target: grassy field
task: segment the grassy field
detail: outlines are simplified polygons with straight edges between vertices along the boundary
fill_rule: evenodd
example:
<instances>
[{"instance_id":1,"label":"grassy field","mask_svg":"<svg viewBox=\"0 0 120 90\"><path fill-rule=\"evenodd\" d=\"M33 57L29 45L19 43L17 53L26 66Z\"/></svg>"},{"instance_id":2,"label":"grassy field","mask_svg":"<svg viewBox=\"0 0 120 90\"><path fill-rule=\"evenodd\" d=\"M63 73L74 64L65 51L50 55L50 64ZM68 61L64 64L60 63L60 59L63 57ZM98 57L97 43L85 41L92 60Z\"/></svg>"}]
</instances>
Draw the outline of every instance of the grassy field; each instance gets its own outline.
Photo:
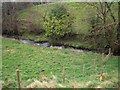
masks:
<instances>
[{"instance_id":1,"label":"grassy field","mask_svg":"<svg viewBox=\"0 0 120 90\"><path fill-rule=\"evenodd\" d=\"M101 64L104 57L106 57L106 55L103 55L90 52L85 52L77 53L79 52L74 52L68 49L59 49L43 47L38 46L34 46L27 44L23 44L22 42L15 40L6 38L2 38L3 44L2 42L3 46L2 53L3 51L2 60L2 70L3 76L2 74L4 88L5 87L17 87L16 74L16 69L20 69L21 83L25 87L36 80L40 80L42 77L42 75L46 76L50 81L51 73L51 72L56 76L57 80L57 84L61 84L65 86L63 87L72 87L71 84L72 82L76 84L75 85L79 84L81 85L77 87L111 87L117 87L118 81L118 57L116 56L111 56L109 60L106 65L106 67L103 71L103 73L106 78L102 78L104 79L101 81L99 81L98 74L99 76ZM93 63L95 58L96 58L96 66L97 70L95 72L95 68ZM84 70L85 75L84 77L82 76L83 72L83 64L85 64L85 72ZM63 77L65 77L65 83L62 82ZM64 76L62 76L62 73L64 67Z\"/></svg>"}]
</instances>

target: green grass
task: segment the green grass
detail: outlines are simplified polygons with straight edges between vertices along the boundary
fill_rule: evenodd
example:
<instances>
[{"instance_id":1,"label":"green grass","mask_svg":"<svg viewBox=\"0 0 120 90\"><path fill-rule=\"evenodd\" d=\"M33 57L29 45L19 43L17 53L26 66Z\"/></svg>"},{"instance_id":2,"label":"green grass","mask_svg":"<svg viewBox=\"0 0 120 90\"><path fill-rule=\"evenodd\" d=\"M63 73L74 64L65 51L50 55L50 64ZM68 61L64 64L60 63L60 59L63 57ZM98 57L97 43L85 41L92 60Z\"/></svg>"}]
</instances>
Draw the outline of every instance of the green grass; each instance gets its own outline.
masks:
<instances>
[{"instance_id":1,"label":"green grass","mask_svg":"<svg viewBox=\"0 0 120 90\"><path fill-rule=\"evenodd\" d=\"M40 79L41 71L44 70L44 75L50 78L51 74L49 73L52 72L57 78L57 83L62 83L62 78L61 73L63 68L65 68L65 76L69 81L66 81L65 85L68 87L70 87L69 82L70 80L70 82L74 81L78 83L86 83L90 81L93 83L88 87L97 87L99 84L103 87L115 87L117 86L118 74L118 57L116 56L112 56L107 64L105 69L102 71L110 76L109 77L107 81L113 82L114 83L110 86L100 84L105 81L107 80L104 80L102 82L98 81L100 80L96 77L100 71L101 61L105 56L106 55L97 54L90 52L84 52L82 53L74 52L68 49L59 49L36 46L33 46L28 44L24 44L21 42L16 40L12 40L7 38L2 38L3 42L3 46L2 53L3 51L2 62L2 73L3 73L2 77L4 82L4 87L17 87L16 83L16 69L19 68L20 70L20 74L22 83L26 86L35 79ZM94 64L93 66L94 61L93 60L97 55L97 65L98 69L95 73L94 70ZM82 77L82 65L84 64L86 65L85 72L85 77ZM12 79L12 83L8 82ZM30 80L30 82L27 81Z\"/></svg>"}]
</instances>

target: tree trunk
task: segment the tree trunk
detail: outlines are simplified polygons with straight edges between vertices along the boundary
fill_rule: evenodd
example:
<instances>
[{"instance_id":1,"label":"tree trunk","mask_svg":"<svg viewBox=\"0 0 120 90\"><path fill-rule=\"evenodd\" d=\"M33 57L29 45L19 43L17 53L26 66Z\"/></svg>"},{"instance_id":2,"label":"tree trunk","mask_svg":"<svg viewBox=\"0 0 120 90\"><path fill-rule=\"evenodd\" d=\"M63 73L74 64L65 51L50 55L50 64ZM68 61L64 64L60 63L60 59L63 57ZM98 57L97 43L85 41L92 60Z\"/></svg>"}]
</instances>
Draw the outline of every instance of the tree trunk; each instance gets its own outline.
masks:
<instances>
[{"instance_id":1,"label":"tree trunk","mask_svg":"<svg viewBox=\"0 0 120 90\"><path fill-rule=\"evenodd\" d=\"M117 45L115 45L116 47L115 51L114 49L114 54L119 55L120 55L120 0L118 3L118 22L117 33L116 31L117 35L116 34L117 41Z\"/></svg>"},{"instance_id":2,"label":"tree trunk","mask_svg":"<svg viewBox=\"0 0 120 90\"><path fill-rule=\"evenodd\" d=\"M118 22L117 35L117 39L119 42L120 36L119 38L120 32L120 2L118 2Z\"/></svg>"},{"instance_id":3,"label":"tree trunk","mask_svg":"<svg viewBox=\"0 0 120 90\"><path fill-rule=\"evenodd\" d=\"M107 42L107 43L111 48L111 44L109 40L108 35L106 31L105 27L103 28L104 32L105 38ZM103 23L105 26L106 22L106 14L103 14Z\"/></svg>"}]
</instances>

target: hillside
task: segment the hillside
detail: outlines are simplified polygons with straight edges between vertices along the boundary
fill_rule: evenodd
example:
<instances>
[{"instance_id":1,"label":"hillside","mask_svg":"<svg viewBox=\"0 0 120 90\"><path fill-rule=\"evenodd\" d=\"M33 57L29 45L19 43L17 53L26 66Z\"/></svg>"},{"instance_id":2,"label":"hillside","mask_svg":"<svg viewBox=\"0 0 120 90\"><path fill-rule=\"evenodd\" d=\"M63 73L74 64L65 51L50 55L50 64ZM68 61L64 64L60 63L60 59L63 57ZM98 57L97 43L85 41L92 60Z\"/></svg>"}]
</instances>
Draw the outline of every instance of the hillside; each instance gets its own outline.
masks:
<instances>
[{"instance_id":1,"label":"hillside","mask_svg":"<svg viewBox=\"0 0 120 90\"><path fill-rule=\"evenodd\" d=\"M71 14L72 14L72 17L73 15L75 19L74 22L74 31L78 33L87 33L90 28L89 21L91 18L95 18L96 16L95 17L96 10L95 8L90 6L89 4L85 3L73 3L75 2L69 3L70 2L66 3L58 3L60 4L62 4L66 6ZM53 6L57 4L57 3L47 3L49 4L38 5L31 8L25 9L27 10L22 10L22 11L18 13L18 20L22 20L28 22L32 22L36 24L40 24L41 22L41 27L43 22L42 18L45 14L46 12L49 13L49 12ZM117 3L114 3L113 8L113 12L116 18L117 18ZM108 17L109 23L113 22L110 19L112 18ZM24 25L23 26L24 28Z\"/></svg>"},{"instance_id":2,"label":"hillside","mask_svg":"<svg viewBox=\"0 0 120 90\"><path fill-rule=\"evenodd\" d=\"M104 80L100 82L99 79L98 75L100 74L101 70L102 62L106 56L107 55L96 54L98 53L86 52L75 52L68 49L64 49L48 48L37 46L33 46L28 44L24 44L21 42L17 40L5 38L2 38L3 42L3 46L2 53L3 51L2 66L2 78L4 82L3 85L4 87L8 87L10 88L15 87L17 86L16 79L16 69L20 69L20 71L21 85L25 87L36 80L41 80L43 76L47 77L49 81L51 77L51 73L57 77L57 84L61 83L63 86L67 87L71 87L72 81L78 88L77 84L80 84L81 87L111 87L117 87L118 79L118 57L116 56L111 56L109 59L104 70L102 71L105 78L102 79ZM85 65L85 72L84 70L85 75L83 78L83 65ZM96 61L96 67L94 66L95 64L93 64L95 61L93 60L97 60ZM63 83L63 79L66 78L65 81L65 83ZM63 69L65 69L63 75Z\"/></svg>"},{"instance_id":3,"label":"hillside","mask_svg":"<svg viewBox=\"0 0 120 90\"><path fill-rule=\"evenodd\" d=\"M69 3L50 3L38 5L21 11L18 13L17 14L17 19L19 23L18 27L18 31L20 31L26 39L28 39L32 40L36 42L44 42L49 41L47 37L45 35L43 26L44 16L48 16L47 15L53 7L57 4L63 4L67 8L69 12L74 18L73 29L73 33L77 34L77 35L70 38L64 40L64 39L59 40L59 42L54 42L56 45L56 43L62 45L72 46L78 48L83 48L95 50L94 49L102 50L106 44L106 40L105 42L104 39L103 39L100 47L95 43L92 42L96 42L88 36L90 34L91 28L91 20L94 20L96 17L96 11L95 7L93 7L86 3L77 3L73 2L71 3L67 2ZM117 3L113 3L112 7L112 12L116 19L117 21L118 19ZM113 21L110 15L107 17L107 21L108 25L112 23L113 23ZM113 28L112 32L115 33L115 31ZM101 38L99 36L100 40L101 41ZM110 37L114 37L116 36L112 36ZM37 34L32 34L35 33ZM110 14L109 12L108 14ZM112 40L111 42L113 42Z\"/></svg>"}]
</instances>

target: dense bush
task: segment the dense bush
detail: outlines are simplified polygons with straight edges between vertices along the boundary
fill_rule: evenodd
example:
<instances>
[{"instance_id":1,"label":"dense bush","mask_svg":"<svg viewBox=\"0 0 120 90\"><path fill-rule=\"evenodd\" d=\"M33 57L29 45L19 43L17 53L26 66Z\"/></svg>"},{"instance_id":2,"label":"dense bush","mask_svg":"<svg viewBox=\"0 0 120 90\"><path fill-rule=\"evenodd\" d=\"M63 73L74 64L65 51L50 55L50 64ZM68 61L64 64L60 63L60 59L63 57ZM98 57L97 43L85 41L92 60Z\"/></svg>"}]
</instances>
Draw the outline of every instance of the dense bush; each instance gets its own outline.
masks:
<instances>
[{"instance_id":1,"label":"dense bush","mask_svg":"<svg viewBox=\"0 0 120 90\"><path fill-rule=\"evenodd\" d=\"M65 36L71 33L72 31L73 18L70 14L65 6L61 5L58 5L54 6L54 7L51 11L46 18L45 22L44 23L44 27L46 31L46 36L49 37L50 40L57 40L64 37Z\"/></svg>"}]
</instances>

